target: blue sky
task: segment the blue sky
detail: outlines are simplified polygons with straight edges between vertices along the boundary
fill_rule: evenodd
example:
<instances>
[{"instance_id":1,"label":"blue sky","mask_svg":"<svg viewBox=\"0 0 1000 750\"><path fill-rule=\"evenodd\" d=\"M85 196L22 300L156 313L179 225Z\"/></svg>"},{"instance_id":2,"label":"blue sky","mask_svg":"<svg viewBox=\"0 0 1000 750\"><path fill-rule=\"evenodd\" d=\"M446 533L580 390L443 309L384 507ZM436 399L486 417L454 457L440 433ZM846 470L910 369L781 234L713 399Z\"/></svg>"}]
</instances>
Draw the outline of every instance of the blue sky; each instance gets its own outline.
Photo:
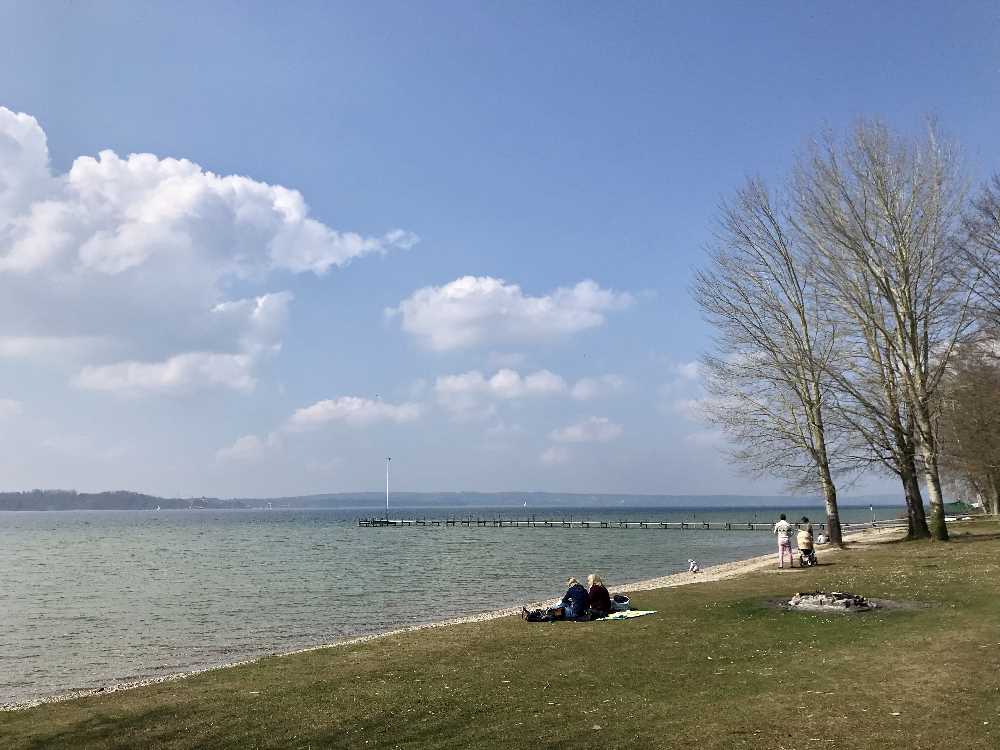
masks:
<instances>
[{"instance_id":1,"label":"blue sky","mask_svg":"<svg viewBox=\"0 0 1000 750\"><path fill-rule=\"evenodd\" d=\"M0 250L0 473L4 487L132 488L165 494L269 495L378 488L384 455L392 454L398 487L415 490L504 489L667 493L774 492L780 483L744 478L722 455L718 435L692 419L690 403L700 396L695 360L710 338L687 292L719 202L751 174L780 180L800 146L823 128L843 129L859 116L877 116L910 131L932 114L963 146L974 180L999 170L1000 9L989 3L600 4L596 3L41 3L0 4Z\"/></svg>"}]
</instances>

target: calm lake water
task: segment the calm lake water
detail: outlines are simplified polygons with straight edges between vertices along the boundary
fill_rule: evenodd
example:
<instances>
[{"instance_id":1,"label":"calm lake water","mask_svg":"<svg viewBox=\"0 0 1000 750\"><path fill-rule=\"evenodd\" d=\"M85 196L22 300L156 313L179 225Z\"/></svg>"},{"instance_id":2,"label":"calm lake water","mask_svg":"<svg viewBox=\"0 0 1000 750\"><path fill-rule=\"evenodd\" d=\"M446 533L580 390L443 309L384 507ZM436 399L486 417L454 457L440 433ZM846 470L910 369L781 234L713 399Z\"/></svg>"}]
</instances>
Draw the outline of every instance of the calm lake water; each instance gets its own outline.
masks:
<instances>
[{"instance_id":1,"label":"calm lake water","mask_svg":"<svg viewBox=\"0 0 1000 750\"><path fill-rule=\"evenodd\" d=\"M758 555L774 548L769 533L658 530L462 528L359 529L355 523L362 510L200 511L0 512L0 704L133 679L191 670L270 653L558 596L568 575L602 574L609 585L683 571L692 557L704 566ZM774 520L779 511L762 509L713 510L571 509L533 510L541 518L684 520ZM449 509L394 510L396 517L448 517ZM823 518L821 509L784 509L791 517ZM845 520L870 520L869 509L846 509ZM497 510L462 508L451 513L495 517ZM503 517L525 517L529 511L504 509ZM896 509L885 509L879 516L896 515Z\"/></svg>"}]
</instances>

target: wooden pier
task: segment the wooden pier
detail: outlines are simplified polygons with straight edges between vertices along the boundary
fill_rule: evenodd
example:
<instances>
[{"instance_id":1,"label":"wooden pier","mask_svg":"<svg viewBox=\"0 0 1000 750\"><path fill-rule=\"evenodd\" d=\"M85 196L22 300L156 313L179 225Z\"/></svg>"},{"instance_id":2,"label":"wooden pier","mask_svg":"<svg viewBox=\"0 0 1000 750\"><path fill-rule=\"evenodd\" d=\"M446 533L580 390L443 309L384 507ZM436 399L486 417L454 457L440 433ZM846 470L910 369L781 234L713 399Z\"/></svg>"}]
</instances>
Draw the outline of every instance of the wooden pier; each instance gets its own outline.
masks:
<instances>
[{"instance_id":1,"label":"wooden pier","mask_svg":"<svg viewBox=\"0 0 1000 750\"><path fill-rule=\"evenodd\" d=\"M747 531L772 532L773 522L735 521L680 521L630 520L543 519L533 516L526 518L480 517L464 516L433 519L423 518L399 519L370 517L358 519L358 526L366 528L443 527L514 528L579 529L656 529L666 530ZM883 521L849 524L841 524L844 532L874 527L883 528L905 525L905 521L893 519ZM825 530L825 522L817 522L812 525L818 531Z\"/></svg>"}]
</instances>

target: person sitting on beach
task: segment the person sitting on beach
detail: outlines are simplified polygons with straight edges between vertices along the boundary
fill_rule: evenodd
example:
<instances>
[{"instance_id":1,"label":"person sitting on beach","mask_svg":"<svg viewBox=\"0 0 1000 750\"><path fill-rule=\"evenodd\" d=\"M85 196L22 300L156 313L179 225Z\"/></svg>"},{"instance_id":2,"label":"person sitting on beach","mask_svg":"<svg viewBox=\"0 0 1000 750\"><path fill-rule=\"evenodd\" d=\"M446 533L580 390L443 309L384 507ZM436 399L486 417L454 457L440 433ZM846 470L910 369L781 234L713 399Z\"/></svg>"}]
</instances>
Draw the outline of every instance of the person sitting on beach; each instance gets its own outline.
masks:
<instances>
[{"instance_id":1,"label":"person sitting on beach","mask_svg":"<svg viewBox=\"0 0 1000 750\"><path fill-rule=\"evenodd\" d=\"M596 574L592 574L588 576L590 608L592 614L596 617L606 617L611 611L611 599L609 591L604 585L602 579Z\"/></svg>"},{"instance_id":2,"label":"person sitting on beach","mask_svg":"<svg viewBox=\"0 0 1000 750\"><path fill-rule=\"evenodd\" d=\"M813 527L808 518L803 516L801 522L805 526L797 532L797 546L804 561L808 561L809 565L816 565L814 546Z\"/></svg>"},{"instance_id":3,"label":"person sitting on beach","mask_svg":"<svg viewBox=\"0 0 1000 750\"><path fill-rule=\"evenodd\" d=\"M565 611L564 615L566 619L575 619L582 616L586 613L590 603L590 598L587 589L582 586L575 577L570 577L566 583L569 587L560 604Z\"/></svg>"},{"instance_id":4,"label":"person sitting on beach","mask_svg":"<svg viewBox=\"0 0 1000 750\"><path fill-rule=\"evenodd\" d=\"M690 573L700 573L701 571L699 564L693 558L688 560L689 565L689 569L688 569Z\"/></svg>"},{"instance_id":5,"label":"person sitting on beach","mask_svg":"<svg viewBox=\"0 0 1000 750\"><path fill-rule=\"evenodd\" d=\"M790 567L794 567L791 546L790 538L792 526L787 522L785 513L781 513L778 522L774 525L773 532L778 539L779 568L783 568L784 556L787 553L789 559Z\"/></svg>"}]
</instances>

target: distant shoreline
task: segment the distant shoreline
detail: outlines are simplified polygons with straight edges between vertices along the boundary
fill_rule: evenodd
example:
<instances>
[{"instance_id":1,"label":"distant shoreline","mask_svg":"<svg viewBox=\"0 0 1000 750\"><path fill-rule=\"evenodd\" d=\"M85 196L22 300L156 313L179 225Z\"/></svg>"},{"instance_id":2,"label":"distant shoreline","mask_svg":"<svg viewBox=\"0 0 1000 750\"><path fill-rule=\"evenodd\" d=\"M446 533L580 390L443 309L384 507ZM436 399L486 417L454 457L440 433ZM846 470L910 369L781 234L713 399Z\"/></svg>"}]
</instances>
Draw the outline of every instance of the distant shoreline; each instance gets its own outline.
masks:
<instances>
[{"instance_id":1,"label":"distant shoreline","mask_svg":"<svg viewBox=\"0 0 1000 750\"><path fill-rule=\"evenodd\" d=\"M723 509L769 509L823 506L822 498L812 496L705 494L565 493L555 492L400 492L392 493L392 506L396 508L423 509L523 509L526 502L528 510L546 510L589 508L642 508L672 510ZM189 497L164 497L132 491L105 491L92 493L55 489L0 492L0 511L117 510L258 510L270 504L276 509L316 510L323 509L376 511L385 507L385 492L332 493L294 496L220 498L207 496ZM841 507L905 507L904 500L893 493L844 498Z\"/></svg>"}]
</instances>

